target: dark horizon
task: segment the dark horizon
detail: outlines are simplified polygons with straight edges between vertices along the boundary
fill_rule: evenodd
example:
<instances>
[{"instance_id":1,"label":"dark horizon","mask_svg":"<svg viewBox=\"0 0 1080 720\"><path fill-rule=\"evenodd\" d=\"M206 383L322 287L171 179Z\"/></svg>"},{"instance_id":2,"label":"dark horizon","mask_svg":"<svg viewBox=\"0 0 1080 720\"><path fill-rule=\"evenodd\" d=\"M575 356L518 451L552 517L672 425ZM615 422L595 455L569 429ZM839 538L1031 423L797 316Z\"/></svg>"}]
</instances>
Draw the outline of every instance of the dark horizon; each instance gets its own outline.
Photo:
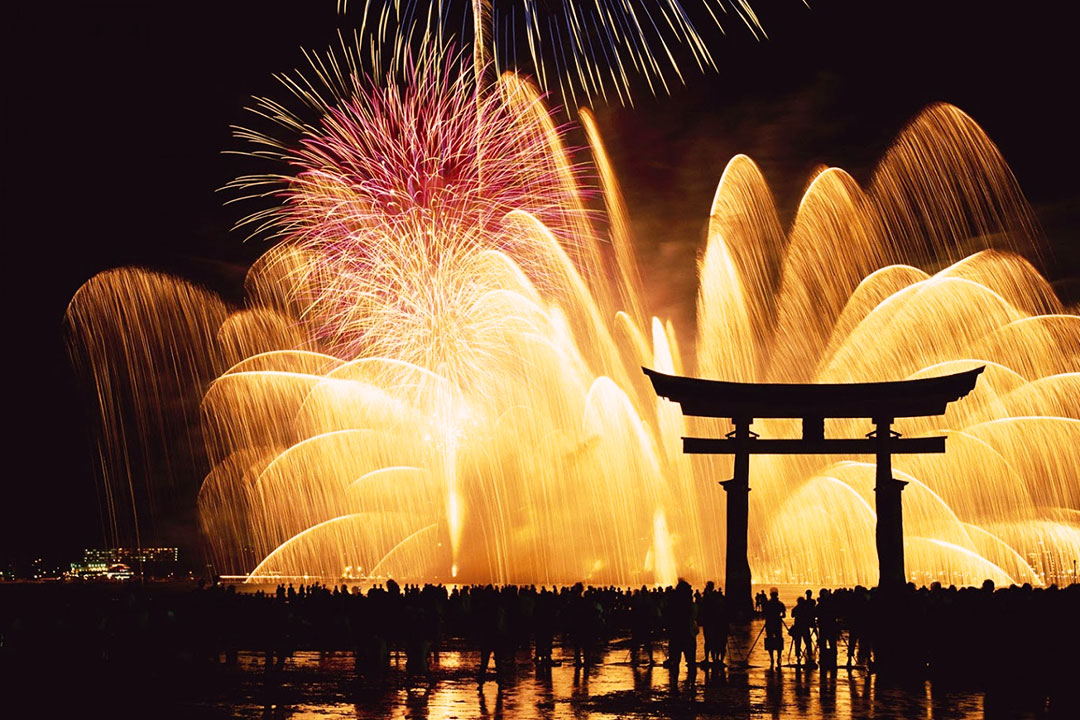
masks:
<instances>
[{"instance_id":1,"label":"dark horizon","mask_svg":"<svg viewBox=\"0 0 1080 720\"><path fill-rule=\"evenodd\" d=\"M243 161L221 153L238 147L229 126L248 122L244 109L252 95L284 96L271 75L304 65L300 48L326 49L350 20L335 14L335 0L313 3L241 1L223 7L211 2L176 7L141 3L20 5L8 26L9 111L6 115L13 173L7 182L16 305L14 336L26 359L10 361L16 383L17 433L8 444L18 458L8 480L7 519L0 534L0 560L40 555L66 557L103 543L88 408L69 365L61 334L64 308L80 285L99 271L131 264L161 269L207 286L235 304L242 301L242 272L267 247L229 230L245 210L225 206L219 188L246 168ZM1080 151L1073 112L1076 10L1055 5L1047 14L1023 13L1014 6L970 2L882 5L839 0L755 5L770 39L759 44L736 22L715 48L720 73L687 72L687 86L666 97L637 96L636 107L598 106L596 116L628 201L639 247L648 265L681 280L655 293L653 311L682 323L692 310L694 266L713 189L728 158L742 151L757 161L771 185L786 224L816 165L842 166L863 184L897 132L928 103L952 102L973 117L999 146L1042 223L1050 249L1042 268L1066 303L1080 303L1080 253L1074 239L1080 225Z\"/></svg>"}]
</instances>

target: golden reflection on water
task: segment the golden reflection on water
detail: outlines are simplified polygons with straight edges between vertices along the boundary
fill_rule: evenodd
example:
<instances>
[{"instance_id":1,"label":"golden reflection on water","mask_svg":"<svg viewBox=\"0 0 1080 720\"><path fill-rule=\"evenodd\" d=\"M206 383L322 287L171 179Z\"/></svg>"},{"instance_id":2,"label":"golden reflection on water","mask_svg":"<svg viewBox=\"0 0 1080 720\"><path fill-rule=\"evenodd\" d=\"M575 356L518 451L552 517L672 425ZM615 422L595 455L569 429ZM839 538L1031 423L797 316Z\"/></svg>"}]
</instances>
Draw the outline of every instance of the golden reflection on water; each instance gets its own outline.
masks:
<instances>
[{"instance_id":1,"label":"golden reflection on water","mask_svg":"<svg viewBox=\"0 0 1080 720\"><path fill-rule=\"evenodd\" d=\"M984 717L982 693L936 689L930 681L892 687L861 668L825 673L786 667L777 672L768 671L768 657L760 641L753 647L748 668L739 662L758 635L760 621L746 628L732 627L728 669L710 674L699 667L693 680L684 666L676 675L659 664L664 655L659 643L654 652L658 665L632 665L629 652L620 641L606 647L600 664L587 669L573 667L571 652L557 648L555 658L562 662L547 673L536 673L525 652L519 652L512 676L499 685L491 668L484 685L478 686L475 676L479 653L472 649L442 651L430 677L411 678L404 673L404 660L394 661L390 675L382 681L359 681L353 672L351 655L344 653L297 652L288 662L279 686L266 686L261 670L261 657L253 652L241 657L243 687L230 698L241 698L227 708L236 717L462 720L466 718L504 718L515 720L539 720L691 717L700 718L847 718L894 717L959 720ZM698 657L704 655L699 635Z\"/></svg>"}]
</instances>

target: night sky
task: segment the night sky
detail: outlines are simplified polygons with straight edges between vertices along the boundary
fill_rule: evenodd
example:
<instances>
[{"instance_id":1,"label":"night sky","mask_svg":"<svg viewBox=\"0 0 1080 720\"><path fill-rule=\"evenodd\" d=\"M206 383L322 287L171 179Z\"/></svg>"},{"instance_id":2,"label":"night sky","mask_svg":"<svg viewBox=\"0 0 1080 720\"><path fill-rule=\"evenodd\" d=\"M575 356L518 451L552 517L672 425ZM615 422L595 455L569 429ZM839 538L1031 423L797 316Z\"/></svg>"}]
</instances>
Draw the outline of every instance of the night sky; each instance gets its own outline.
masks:
<instances>
[{"instance_id":1,"label":"night sky","mask_svg":"<svg viewBox=\"0 0 1080 720\"><path fill-rule=\"evenodd\" d=\"M6 376L15 393L8 415L0 559L67 553L102 544L88 409L81 400L64 348L61 317L77 287L102 269L134 264L163 269L198 282L239 303L244 268L266 248L229 229L244 211L224 206L218 188L249 167L221 151L238 148L228 126L246 122L244 107L253 93L285 98L270 75L303 65L301 48L326 49L350 20L336 14L334 0L194 2L25 2L5 13L4 191L7 289ZM692 312L694 260L701 249L711 196L726 161L739 151L761 164L787 223L810 173L821 163L843 167L864 183L894 135L928 102L949 101L972 115L999 146L1040 218L1052 252L1043 268L1067 303L1080 301L1080 141L1076 137L1077 13L1066 3L813 1L809 10L798 0L754 2L770 39L759 43L736 21L713 47L721 72L687 75L688 85L668 97L637 96L636 108L596 107L597 116L629 203L649 285L657 288L652 311L686 325Z\"/></svg>"}]
</instances>

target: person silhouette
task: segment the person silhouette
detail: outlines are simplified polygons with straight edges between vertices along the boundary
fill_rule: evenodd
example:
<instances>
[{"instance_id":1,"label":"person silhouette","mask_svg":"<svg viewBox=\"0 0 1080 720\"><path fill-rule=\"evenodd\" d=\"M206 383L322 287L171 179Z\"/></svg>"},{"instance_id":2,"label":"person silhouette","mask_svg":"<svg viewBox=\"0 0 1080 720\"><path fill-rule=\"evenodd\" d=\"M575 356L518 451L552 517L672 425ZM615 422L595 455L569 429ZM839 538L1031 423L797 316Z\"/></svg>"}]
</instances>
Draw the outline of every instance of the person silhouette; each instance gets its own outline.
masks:
<instances>
[{"instance_id":1,"label":"person silhouette","mask_svg":"<svg viewBox=\"0 0 1080 720\"><path fill-rule=\"evenodd\" d=\"M703 662L706 666L717 664L721 666L725 665L726 648L729 629L729 622L724 596L721 590L716 589L713 582L709 581L706 585L705 590L701 597L699 617L699 621L703 628L705 657Z\"/></svg>"},{"instance_id":2,"label":"person silhouette","mask_svg":"<svg viewBox=\"0 0 1080 720\"><path fill-rule=\"evenodd\" d=\"M805 657L805 664L808 669L814 666L811 630L814 625L815 613L815 605L812 598L800 596L792 613L793 622L791 630L797 662L802 663ZM812 595L811 591L807 591L808 596ZM805 646L805 656L803 651Z\"/></svg>"},{"instance_id":3,"label":"person silhouette","mask_svg":"<svg viewBox=\"0 0 1080 720\"><path fill-rule=\"evenodd\" d=\"M817 608L818 642L819 658L823 669L836 669L837 663L837 640L839 633L839 624L835 599L829 589L822 589L819 593Z\"/></svg>"},{"instance_id":4,"label":"person silhouette","mask_svg":"<svg viewBox=\"0 0 1080 720\"><path fill-rule=\"evenodd\" d=\"M769 654L770 662L770 670L781 665L783 645L783 622L782 618L786 617L786 607L778 596L778 590L775 586L769 590L769 599L763 604L763 612L765 619L765 647Z\"/></svg>"},{"instance_id":5,"label":"person silhouette","mask_svg":"<svg viewBox=\"0 0 1080 720\"><path fill-rule=\"evenodd\" d=\"M636 664L640 649L647 653L648 664L653 666L653 634L657 623L658 611L652 592L644 586L634 592L631 599L631 645L632 657Z\"/></svg>"},{"instance_id":6,"label":"person silhouette","mask_svg":"<svg viewBox=\"0 0 1080 720\"><path fill-rule=\"evenodd\" d=\"M668 600L666 621L669 638L669 655L665 665L677 673L684 655L689 670L693 673L696 669L696 655L697 611L690 584L680 579Z\"/></svg>"}]
</instances>

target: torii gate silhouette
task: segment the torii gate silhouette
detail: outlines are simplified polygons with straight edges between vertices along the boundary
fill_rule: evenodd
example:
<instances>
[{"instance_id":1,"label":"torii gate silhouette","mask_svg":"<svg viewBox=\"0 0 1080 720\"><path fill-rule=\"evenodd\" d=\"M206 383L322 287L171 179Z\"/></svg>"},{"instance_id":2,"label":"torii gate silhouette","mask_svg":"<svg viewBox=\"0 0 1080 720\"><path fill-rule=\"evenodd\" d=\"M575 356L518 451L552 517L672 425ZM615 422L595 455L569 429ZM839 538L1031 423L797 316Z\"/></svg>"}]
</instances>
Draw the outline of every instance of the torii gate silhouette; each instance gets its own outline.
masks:
<instances>
[{"instance_id":1,"label":"torii gate silhouette","mask_svg":"<svg viewBox=\"0 0 1080 720\"><path fill-rule=\"evenodd\" d=\"M680 404L684 415L730 419L735 429L724 438L683 437L684 454L734 454L734 478L721 483L727 494L726 564L725 592L735 612L744 616L752 610L751 578L747 555L749 473L750 454L875 454L877 459L875 498L877 520L875 536L879 565L879 588L894 588L905 584L901 493L906 482L892 478L891 455L895 453L945 453L945 437L903 438L890 427L896 418L943 415L947 405L971 392L984 366L960 373L930 378L891 382L835 384L777 384L728 382L669 375L642 367L658 395ZM803 419L801 439L762 439L749 429L755 418ZM863 438L825 439L824 418L870 418L876 429Z\"/></svg>"}]
</instances>

